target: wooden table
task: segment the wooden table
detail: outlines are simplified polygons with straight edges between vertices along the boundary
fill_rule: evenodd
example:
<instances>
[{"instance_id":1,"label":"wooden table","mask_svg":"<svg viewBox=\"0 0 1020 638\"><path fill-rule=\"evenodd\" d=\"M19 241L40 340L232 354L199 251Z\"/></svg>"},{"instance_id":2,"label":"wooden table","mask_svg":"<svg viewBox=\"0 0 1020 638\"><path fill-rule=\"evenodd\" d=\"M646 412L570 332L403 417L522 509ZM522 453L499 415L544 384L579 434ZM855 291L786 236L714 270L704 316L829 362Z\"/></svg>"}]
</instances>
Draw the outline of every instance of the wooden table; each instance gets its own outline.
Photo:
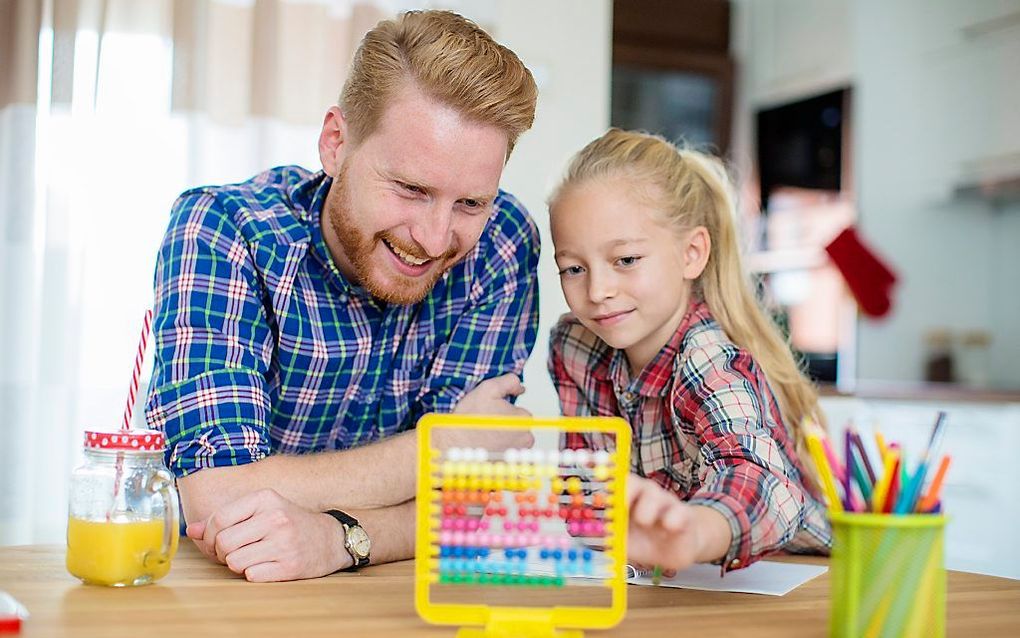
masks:
<instances>
[{"instance_id":1,"label":"wooden table","mask_svg":"<svg viewBox=\"0 0 1020 638\"><path fill-rule=\"evenodd\" d=\"M129 638L200 636L403 636L454 636L454 627L433 627L420 620L413 607L412 561L370 567L359 572L290 583L252 584L205 560L190 543L183 543L169 575L157 584L136 588L116 589L81 585L64 570L64 546L0 547L0 586L27 607L32 616L22 626L22 636ZM629 610L624 621L613 630L585 632L594 638L614 636L657 637L670 635L741 636L822 636L827 635L829 582L824 575L781 597L633 586L629 587ZM948 579L948 636L1020 636L1020 581L950 571ZM819 563L825 559L793 559Z\"/></svg>"}]
</instances>

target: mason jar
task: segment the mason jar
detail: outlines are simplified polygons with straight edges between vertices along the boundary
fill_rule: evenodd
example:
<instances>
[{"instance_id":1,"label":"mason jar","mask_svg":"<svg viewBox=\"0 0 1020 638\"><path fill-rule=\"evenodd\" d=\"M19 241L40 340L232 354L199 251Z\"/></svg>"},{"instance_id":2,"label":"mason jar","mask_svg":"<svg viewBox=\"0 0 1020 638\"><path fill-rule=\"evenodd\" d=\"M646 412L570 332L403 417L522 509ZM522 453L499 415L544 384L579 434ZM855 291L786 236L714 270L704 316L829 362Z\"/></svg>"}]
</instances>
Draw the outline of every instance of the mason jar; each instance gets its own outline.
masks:
<instances>
[{"instance_id":1,"label":"mason jar","mask_svg":"<svg viewBox=\"0 0 1020 638\"><path fill-rule=\"evenodd\" d=\"M172 476L163 462L165 439L163 433L152 430L129 430L117 432L85 431L84 464L72 472L70 489L66 565L71 574L88 584L122 587L148 584L166 576L178 545L178 498Z\"/></svg>"}]
</instances>

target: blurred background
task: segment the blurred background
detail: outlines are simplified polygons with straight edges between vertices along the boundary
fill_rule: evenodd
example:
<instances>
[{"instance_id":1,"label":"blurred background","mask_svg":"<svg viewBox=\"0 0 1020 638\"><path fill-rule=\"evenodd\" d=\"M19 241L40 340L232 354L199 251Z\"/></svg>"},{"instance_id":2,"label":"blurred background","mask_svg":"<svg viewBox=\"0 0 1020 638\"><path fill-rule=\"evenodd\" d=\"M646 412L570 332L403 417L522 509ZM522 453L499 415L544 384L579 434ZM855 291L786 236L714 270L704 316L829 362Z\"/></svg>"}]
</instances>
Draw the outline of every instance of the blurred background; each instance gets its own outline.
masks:
<instances>
[{"instance_id":1,"label":"blurred background","mask_svg":"<svg viewBox=\"0 0 1020 638\"><path fill-rule=\"evenodd\" d=\"M357 41L378 20L412 8L450 8L473 19L523 58L541 89L535 126L521 140L504 173L503 186L524 201L543 231L541 337L526 371L523 405L538 415L559 412L545 368L547 330L566 309L552 262L545 199L571 154L611 125L649 130L722 155L730 163L741 194L740 219L749 270L820 390L831 427L851 422L920 451L938 409L950 411L945 447L953 456L944 505L953 516L947 539L948 567L1019 577L1020 472L1013 463L1020 436L1020 82L1020 1L792 0L483 0L415 3L383 0L0 0L0 544L63 542L68 472L80 461L81 430L118 426L144 309L151 305L154 258L175 195L194 185L244 180L269 166L294 163L318 169L316 139L324 112L335 102ZM834 262L824 248L848 228L866 247L843 263ZM872 254L895 275L894 287L862 268ZM860 295L884 298L889 310L876 317L861 310Z\"/></svg>"}]
</instances>

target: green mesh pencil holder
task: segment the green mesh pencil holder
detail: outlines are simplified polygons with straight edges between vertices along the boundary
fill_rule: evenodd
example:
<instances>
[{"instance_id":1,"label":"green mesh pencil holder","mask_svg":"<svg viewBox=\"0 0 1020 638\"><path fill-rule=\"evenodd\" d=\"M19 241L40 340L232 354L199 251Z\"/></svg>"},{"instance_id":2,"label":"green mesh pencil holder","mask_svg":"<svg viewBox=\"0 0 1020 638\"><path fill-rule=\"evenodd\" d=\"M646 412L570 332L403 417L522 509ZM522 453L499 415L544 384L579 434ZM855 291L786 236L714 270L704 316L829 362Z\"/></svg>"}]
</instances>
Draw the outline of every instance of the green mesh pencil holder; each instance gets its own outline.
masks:
<instances>
[{"instance_id":1,"label":"green mesh pencil holder","mask_svg":"<svg viewBox=\"0 0 1020 638\"><path fill-rule=\"evenodd\" d=\"M930 638L945 636L946 576L944 566L944 531L947 517L940 515L900 515L852 513L832 513L833 541L831 564L831 603L830 632L831 636L920 637Z\"/></svg>"}]
</instances>

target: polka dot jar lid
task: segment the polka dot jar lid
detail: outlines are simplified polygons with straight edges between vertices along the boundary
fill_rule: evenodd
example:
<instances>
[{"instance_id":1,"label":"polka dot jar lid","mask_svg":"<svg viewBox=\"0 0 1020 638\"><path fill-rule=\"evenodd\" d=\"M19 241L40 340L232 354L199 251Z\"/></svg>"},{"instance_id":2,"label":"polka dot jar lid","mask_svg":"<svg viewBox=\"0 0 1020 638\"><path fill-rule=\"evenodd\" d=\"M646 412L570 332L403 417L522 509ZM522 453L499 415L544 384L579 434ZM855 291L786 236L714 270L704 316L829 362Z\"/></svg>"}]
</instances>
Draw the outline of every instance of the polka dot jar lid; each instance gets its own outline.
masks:
<instances>
[{"instance_id":1,"label":"polka dot jar lid","mask_svg":"<svg viewBox=\"0 0 1020 638\"><path fill-rule=\"evenodd\" d=\"M134 429L125 431L85 431L84 445L86 449L122 450L133 451L162 451L165 447L165 437L162 432L148 429Z\"/></svg>"}]
</instances>

